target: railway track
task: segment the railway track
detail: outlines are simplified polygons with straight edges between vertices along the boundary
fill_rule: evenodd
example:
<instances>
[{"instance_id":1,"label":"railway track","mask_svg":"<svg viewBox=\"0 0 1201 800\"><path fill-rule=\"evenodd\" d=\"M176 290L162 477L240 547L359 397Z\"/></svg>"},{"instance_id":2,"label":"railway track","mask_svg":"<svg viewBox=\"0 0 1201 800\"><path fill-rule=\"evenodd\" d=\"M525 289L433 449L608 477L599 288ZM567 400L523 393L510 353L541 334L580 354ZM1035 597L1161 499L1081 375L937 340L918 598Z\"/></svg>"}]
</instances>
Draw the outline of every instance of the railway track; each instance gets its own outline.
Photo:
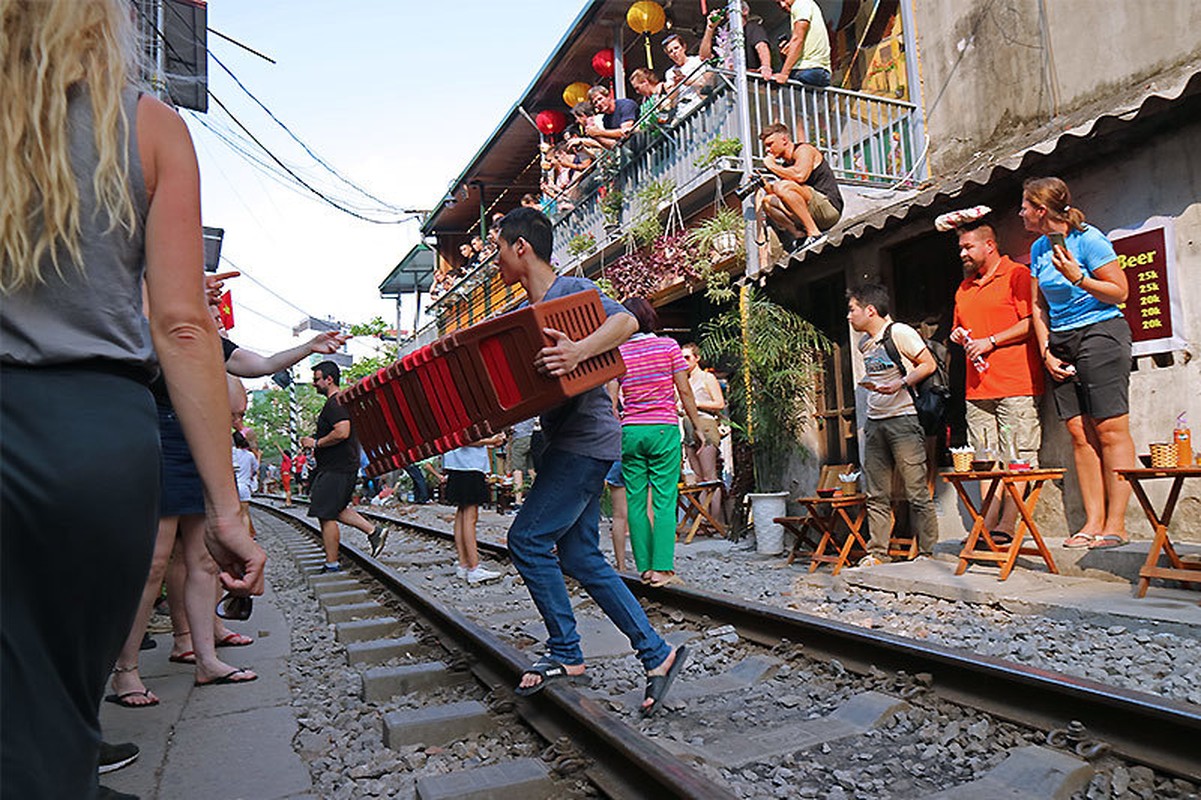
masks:
<instances>
[{"instance_id":1,"label":"railway track","mask_svg":"<svg viewBox=\"0 0 1201 800\"><path fill-rule=\"evenodd\" d=\"M785 664L784 670L828 691L811 690L808 716L819 722L839 719L839 706L854 706L855 690L898 700L900 705L883 702L881 720L891 717L894 736L880 736L884 749L919 738L927 704L952 704L1014 725L994 725L1009 745L1044 740L1083 759L1112 758L1190 782L1201 781L1201 751L1196 747L1201 721L1196 707L1067 675L1037 669L700 590L680 587L651 588L629 577L630 588L645 601L657 621L698 636L745 643L724 649ZM533 703L531 725L537 729L553 716L554 728L562 733L577 725L572 737L593 737L603 730L604 764L629 763L594 783L613 796L634 796L653 779L660 795L703 797L720 790L711 777L726 777L756 763L754 747L732 747L739 756L717 751L728 730L714 737L711 724L702 719L654 731L661 742L645 752L641 749L648 738L637 731L637 721L614 715L597 696L557 687L544 693L552 703ZM422 616L438 619L445 636L489 636L470 648L482 671L511 686L530 657L508 640L492 635L464 612L443 610L427 596ZM349 547L362 569L399 592L422 598L423 592L394 568ZM451 532L360 509L368 517L403 528L420 539L451 540ZM713 699L732 690L699 692L693 705L716 718L738 719L740 713ZM790 705L783 715L768 704L759 718L765 729L802 715ZM920 787L924 793L972 777L961 770L959 775L941 775ZM508 558L504 545L480 541L480 549L500 561ZM745 708L763 707L750 684L740 688ZM811 732L793 730L793 750L803 749ZM759 738L770 751L770 735L744 730L747 739ZM685 787L673 782L691 779L699 784ZM636 766L654 776L625 771ZM852 680L862 682L857 690L847 688ZM699 772L684 767L688 762L699 766ZM258 507L280 514L272 505Z\"/></svg>"}]
</instances>

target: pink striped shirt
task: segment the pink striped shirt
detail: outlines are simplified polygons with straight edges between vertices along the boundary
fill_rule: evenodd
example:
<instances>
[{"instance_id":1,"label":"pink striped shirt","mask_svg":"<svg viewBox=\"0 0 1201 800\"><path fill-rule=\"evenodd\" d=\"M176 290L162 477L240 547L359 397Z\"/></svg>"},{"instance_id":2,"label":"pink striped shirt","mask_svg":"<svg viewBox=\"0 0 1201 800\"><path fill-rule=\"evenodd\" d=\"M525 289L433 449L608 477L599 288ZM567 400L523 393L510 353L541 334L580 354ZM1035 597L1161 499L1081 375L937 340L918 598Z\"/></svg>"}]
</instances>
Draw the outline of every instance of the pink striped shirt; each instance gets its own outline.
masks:
<instances>
[{"instance_id":1,"label":"pink striped shirt","mask_svg":"<svg viewBox=\"0 0 1201 800\"><path fill-rule=\"evenodd\" d=\"M672 338L643 334L637 334L619 347L626 366L626 374L619 379L623 409L622 425L643 424L677 424L676 397L673 374L689 370L678 344Z\"/></svg>"}]
</instances>

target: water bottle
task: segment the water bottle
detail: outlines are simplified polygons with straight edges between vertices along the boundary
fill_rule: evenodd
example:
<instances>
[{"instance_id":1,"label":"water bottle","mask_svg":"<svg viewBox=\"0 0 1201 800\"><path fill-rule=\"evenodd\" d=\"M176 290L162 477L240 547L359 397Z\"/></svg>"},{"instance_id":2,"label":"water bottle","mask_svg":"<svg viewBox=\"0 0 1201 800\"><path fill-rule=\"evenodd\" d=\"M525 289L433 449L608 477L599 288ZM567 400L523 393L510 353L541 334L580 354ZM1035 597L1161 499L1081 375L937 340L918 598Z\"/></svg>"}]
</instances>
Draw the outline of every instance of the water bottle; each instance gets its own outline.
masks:
<instances>
[{"instance_id":1,"label":"water bottle","mask_svg":"<svg viewBox=\"0 0 1201 800\"><path fill-rule=\"evenodd\" d=\"M950 337L953 342L965 347L971 338L971 331L962 327L957 327L952 332ZM988 370L989 365L987 361L983 356L978 355L970 359L971 363L978 373L982 373Z\"/></svg>"}]
</instances>

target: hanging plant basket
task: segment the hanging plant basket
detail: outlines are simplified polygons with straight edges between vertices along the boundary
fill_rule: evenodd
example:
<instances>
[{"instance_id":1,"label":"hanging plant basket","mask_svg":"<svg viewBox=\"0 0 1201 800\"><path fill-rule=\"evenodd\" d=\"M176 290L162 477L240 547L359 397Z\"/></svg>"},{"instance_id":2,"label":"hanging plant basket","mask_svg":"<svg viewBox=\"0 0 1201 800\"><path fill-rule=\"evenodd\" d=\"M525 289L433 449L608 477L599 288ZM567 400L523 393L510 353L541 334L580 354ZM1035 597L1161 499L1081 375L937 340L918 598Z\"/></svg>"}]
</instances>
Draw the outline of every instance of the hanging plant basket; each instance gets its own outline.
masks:
<instances>
[{"instance_id":1,"label":"hanging plant basket","mask_svg":"<svg viewBox=\"0 0 1201 800\"><path fill-rule=\"evenodd\" d=\"M717 234L714 238L712 244L712 251L716 261L724 260L734 255L739 250L739 238L737 233L733 231L727 231Z\"/></svg>"}]
</instances>

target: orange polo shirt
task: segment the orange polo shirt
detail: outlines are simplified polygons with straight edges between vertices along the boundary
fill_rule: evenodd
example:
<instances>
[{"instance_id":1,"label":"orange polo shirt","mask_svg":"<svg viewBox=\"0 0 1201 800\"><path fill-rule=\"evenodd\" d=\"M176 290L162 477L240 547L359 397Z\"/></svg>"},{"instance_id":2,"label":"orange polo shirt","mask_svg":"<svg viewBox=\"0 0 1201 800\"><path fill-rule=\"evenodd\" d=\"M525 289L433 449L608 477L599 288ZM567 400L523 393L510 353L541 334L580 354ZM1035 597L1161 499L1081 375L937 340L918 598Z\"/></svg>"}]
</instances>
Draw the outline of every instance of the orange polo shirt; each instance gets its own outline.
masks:
<instances>
[{"instance_id":1,"label":"orange polo shirt","mask_svg":"<svg viewBox=\"0 0 1201 800\"><path fill-rule=\"evenodd\" d=\"M1031 274L1028 268L1003 255L992 276L985 280L974 277L965 278L955 294L954 326L970 329L972 338L984 338L998 334L1032 314ZM985 356L990 368L982 373L977 371L969 360L966 366L966 398L971 399L994 399L1006 397L1040 395L1043 390L1043 372L1034 335L1032 331L1026 341L997 347Z\"/></svg>"}]
</instances>

